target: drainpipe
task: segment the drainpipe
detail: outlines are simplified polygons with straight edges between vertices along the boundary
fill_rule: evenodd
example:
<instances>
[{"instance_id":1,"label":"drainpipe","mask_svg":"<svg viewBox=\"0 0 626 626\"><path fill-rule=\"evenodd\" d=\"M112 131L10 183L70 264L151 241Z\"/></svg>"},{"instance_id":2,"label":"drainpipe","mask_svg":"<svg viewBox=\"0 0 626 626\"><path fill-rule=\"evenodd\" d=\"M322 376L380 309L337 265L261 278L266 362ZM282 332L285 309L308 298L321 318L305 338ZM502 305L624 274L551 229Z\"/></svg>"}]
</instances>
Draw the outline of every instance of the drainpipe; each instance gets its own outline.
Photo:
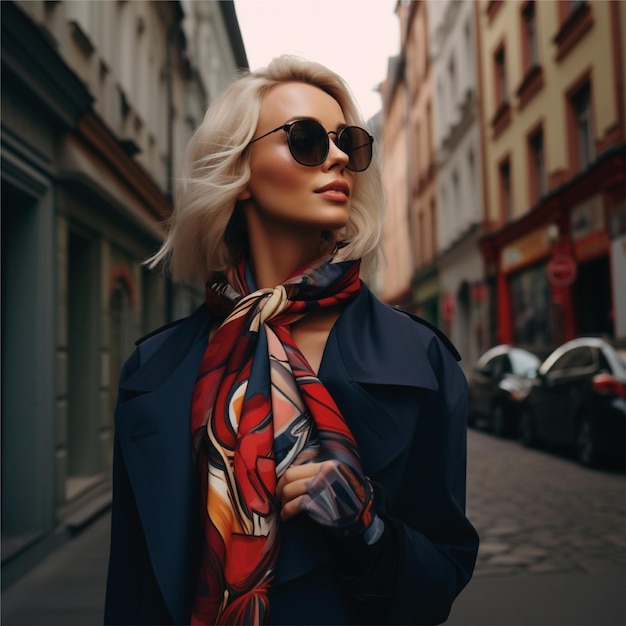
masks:
<instances>
[{"instance_id":1,"label":"drainpipe","mask_svg":"<svg viewBox=\"0 0 626 626\"><path fill-rule=\"evenodd\" d=\"M166 108L167 106L166 132L166 194L168 202L172 205L173 195L173 120L174 116L173 93L173 56L172 49L178 28L178 22L174 21L169 25L167 34L166 57L165 73L166 83Z\"/></svg>"},{"instance_id":2,"label":"drainpipe","mask_svg":"<svg viewBox=\"0 0 626 626\"><path fill-rule=\"evenodd\" d=\"M174 100L173 91L174 87L173 70L174 47L182 15L182 10L180 15L174 15L172 22L168 25L166 48L165 74L166 88L166 199L173 210L173 170L174 128ZM167 277L166 290L166 321L170 322L174 320L175 310L174 304L175 296L175 290L171 279Z\"/></svg>"}]
</instances>

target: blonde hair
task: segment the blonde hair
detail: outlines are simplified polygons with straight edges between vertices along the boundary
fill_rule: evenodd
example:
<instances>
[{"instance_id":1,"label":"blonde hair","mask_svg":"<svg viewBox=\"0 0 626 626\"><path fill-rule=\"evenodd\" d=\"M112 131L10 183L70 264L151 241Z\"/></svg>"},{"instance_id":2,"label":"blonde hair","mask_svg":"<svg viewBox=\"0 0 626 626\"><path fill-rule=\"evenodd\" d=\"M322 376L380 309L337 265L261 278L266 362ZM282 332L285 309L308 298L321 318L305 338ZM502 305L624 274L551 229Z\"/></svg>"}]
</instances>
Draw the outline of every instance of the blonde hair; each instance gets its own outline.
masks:
<instances>
[{"instance_id":1,"label":"blonde hair","mask_svg":"<svg viewBox=\"0 0 626 626\"><path fill-rule=\"evenodd\" d=\"M266 68L245 74L229 86L209 107L202 122L189 141L180 178L175 189L175 209L171 218L169 231L159 251L145 262L151 269L162 263L170 272L172 279L179 282L204 284L208 279L232 266L247 243L245 225L239 212L235 212L238 194L244 190L250 178L250 165L246 148L256 132L263 97L272 87L285 82L302 82L319 88L334 98L340 106L348 124L364 126L364 122L348 86L340 76L320 64L289 56L275 58ZM333 233L334 240L348 242L341 255L345 259L362 259L362 272L365 278L372 273L376 265L383 220L383 196L380 169L376 158L367 170L357 174L352 195L349 221L342 231Z\"/></svg>"}]
</instances>

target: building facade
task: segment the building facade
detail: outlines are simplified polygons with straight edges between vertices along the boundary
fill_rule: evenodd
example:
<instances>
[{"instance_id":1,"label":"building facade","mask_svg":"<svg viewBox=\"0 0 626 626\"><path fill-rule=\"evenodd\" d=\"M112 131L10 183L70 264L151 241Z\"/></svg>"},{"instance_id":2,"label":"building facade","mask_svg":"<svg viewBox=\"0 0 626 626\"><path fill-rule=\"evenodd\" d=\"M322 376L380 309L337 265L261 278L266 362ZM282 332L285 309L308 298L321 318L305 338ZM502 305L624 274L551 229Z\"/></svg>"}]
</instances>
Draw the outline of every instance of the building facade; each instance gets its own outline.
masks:
<instances>
[{"instance_id":1,"label":"building facade","mask_svg":"<svg viewBox=\"0 0 626 626\"><path fill-rule=\"evenodd\" d=\"M2 2L2 520L2 585L9 584L26 567L110 502L110 477L117 378L135 339L172 318L190 311L200 296L144 269L140 262L159 248L171 210L172 187L189 133L199 122L207 105L247 63L232 3L128 2Z\"/></svg>"},{"instance_id":2,"label":"building facade","mask_svg":"<svg viewBox=\"0 0 626 626\"><path fill-rule=\"evenodd\" d=\"M428 42L428 17L429 3L420 0L415 2L398 2L396 9L400 26L400 54L390 65L390 71L382 89L383 103L383 170L387 199L386 231L383 248L387 260L386 275L380 285L393 284L394 290L384 289L379 294L383 300L418 313L433 323L439 323L440 286L436 258L438 247L437 198L435 156L433 149L433 94ZM399 256L402 265L393 265Z\"/></svg>"},{"instance_id":3,"label":"building facade","mask_svg":"<svg viewBox=\"0 0 626 626\"><path fill-rule=\"evenodd\" d=\"M384 104L383 111L384 135L382 139L382 162L386 207L382 239L383 257L376 282L379 296L386 301L395 305L405 305L410 297L410 282L413 269L411 248L412 242L406 225L409 221L410 206L409 202L410 192L407 174L409 166L408 155L409 146L406 138L407 112L407 87L403 70L404 62L400 56L390 59L388 77L381 89L381 94Z\"/></svg>"},{"instance_id":4,"label":"building facade","mask_svg":"<svg viewBox=\"0 0 626 626\"><path fill-rule=\"evenodd\" d=\"M487 320L483 263L478 244L482 222L482 183L481 140L476 71L475 25L473 3L445 0L429 3L429 37L433 79L435 87L433 96L434 126L433 138L437 173L438 239L438 255L437 259L440 287L440 323L462 354L464 364L473 364L486 348L485 324Z\"/></svg>"},{"instance_id":5,"label":"building facade","mask_svg":"<svg viewBox=\"0 0 626 626\"><path fill-rule=\"evenodd\" d=\"M625 6L618 2L508 2L491 0L476 3L479 42L486 181L484 232L481 241L493 311L492 342L508 342L547 350L580 334L596 333L625 338L624 304L626 300L624 276L624 146L624 58Z\"/></svg>"},{"instance_id":6,"label":"building facade","mask_svg":"<svg viewBox=\"0 0 626 626\"><path fill-rule=\"evenodd\" d=\"M409 307L445 330L457 345L467 366L483 351L496 343L512 343L545 352L580 334L600 334L622 340L626 338L626 263L624 34L626 30L626 4L618 2L573 0L544 2L503 0L415 2L399 0L396 7L403 36L399 56L408 109L405 129L408 201L406 231L410 233L413 269ZM388 115L383 126L384 141L402 141L398 115ZM400 165L384 163L389 185L400 186Z\"/></svg>"}]
</instances>

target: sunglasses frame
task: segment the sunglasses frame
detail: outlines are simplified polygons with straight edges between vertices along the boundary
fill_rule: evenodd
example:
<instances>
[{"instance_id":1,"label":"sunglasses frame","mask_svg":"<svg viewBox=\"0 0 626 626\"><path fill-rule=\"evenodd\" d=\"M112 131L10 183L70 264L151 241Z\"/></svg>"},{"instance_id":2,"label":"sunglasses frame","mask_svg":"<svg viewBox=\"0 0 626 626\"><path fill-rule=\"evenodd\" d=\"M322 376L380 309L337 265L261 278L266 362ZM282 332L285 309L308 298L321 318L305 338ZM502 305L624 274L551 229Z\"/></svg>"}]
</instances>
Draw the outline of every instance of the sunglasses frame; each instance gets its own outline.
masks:
<instances>
[{"instance_id":1,"label":"sunglasses frame","mask_svg":"<svg viewBox=\"0 0 626 626\"><path fill-rule=\"evenodd\" d=\"M367 130L355 125L349 125L345 126L338 131L327 131L320 123L312 119L305 118L295 120L291 122L283 124L250 141L248 146L268 136L282 130L287 133L288 144L291 156L298 164L308 167L315 167L321 165L328 157L330 149L330 135L332 134L336 136L335 145L350 158L350 154L346 152L338 145L341 135L346 129L355 128L363 132L369 138L370 154L370 158L366 167L357 170L350 167L350 160L346 166L350 171L359 172L365 171L370 165L373 155L372 145L373 147L374 137L367 132ZM317 163L303 163L295 156L291 141L290 130L293 125L302 122L307 122L317 126L323 130L327 138L327 143L325 153L323 159ZM354 150L364 147L369 144L363 144L354 148Z\"/></svg>"}]
</instances>

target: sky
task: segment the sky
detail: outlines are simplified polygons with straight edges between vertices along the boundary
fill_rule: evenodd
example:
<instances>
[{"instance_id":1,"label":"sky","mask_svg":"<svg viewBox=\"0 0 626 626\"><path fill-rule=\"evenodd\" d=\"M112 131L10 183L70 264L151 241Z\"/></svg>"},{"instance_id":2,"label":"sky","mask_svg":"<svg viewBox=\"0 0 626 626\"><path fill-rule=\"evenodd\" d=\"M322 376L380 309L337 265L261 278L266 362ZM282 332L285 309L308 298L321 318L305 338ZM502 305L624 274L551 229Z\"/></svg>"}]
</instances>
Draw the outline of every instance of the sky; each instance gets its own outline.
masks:
<instances>
[{"instance_id":1,"label":"sky","mask_svg":"<svg viewBox=\"0 0 626 626\"><path fill-rule=\"evenodd\" d=\"M322 63L342 76L351 88L366 120L382 109L380 95L376 92L377 86L386 78L388 58L399 53L399 21L394 12L396 0L235 0L235 7L250 68L254 70L267 64L272 58L281 54L293 54Z\"/></svg>"}]
</instances>

